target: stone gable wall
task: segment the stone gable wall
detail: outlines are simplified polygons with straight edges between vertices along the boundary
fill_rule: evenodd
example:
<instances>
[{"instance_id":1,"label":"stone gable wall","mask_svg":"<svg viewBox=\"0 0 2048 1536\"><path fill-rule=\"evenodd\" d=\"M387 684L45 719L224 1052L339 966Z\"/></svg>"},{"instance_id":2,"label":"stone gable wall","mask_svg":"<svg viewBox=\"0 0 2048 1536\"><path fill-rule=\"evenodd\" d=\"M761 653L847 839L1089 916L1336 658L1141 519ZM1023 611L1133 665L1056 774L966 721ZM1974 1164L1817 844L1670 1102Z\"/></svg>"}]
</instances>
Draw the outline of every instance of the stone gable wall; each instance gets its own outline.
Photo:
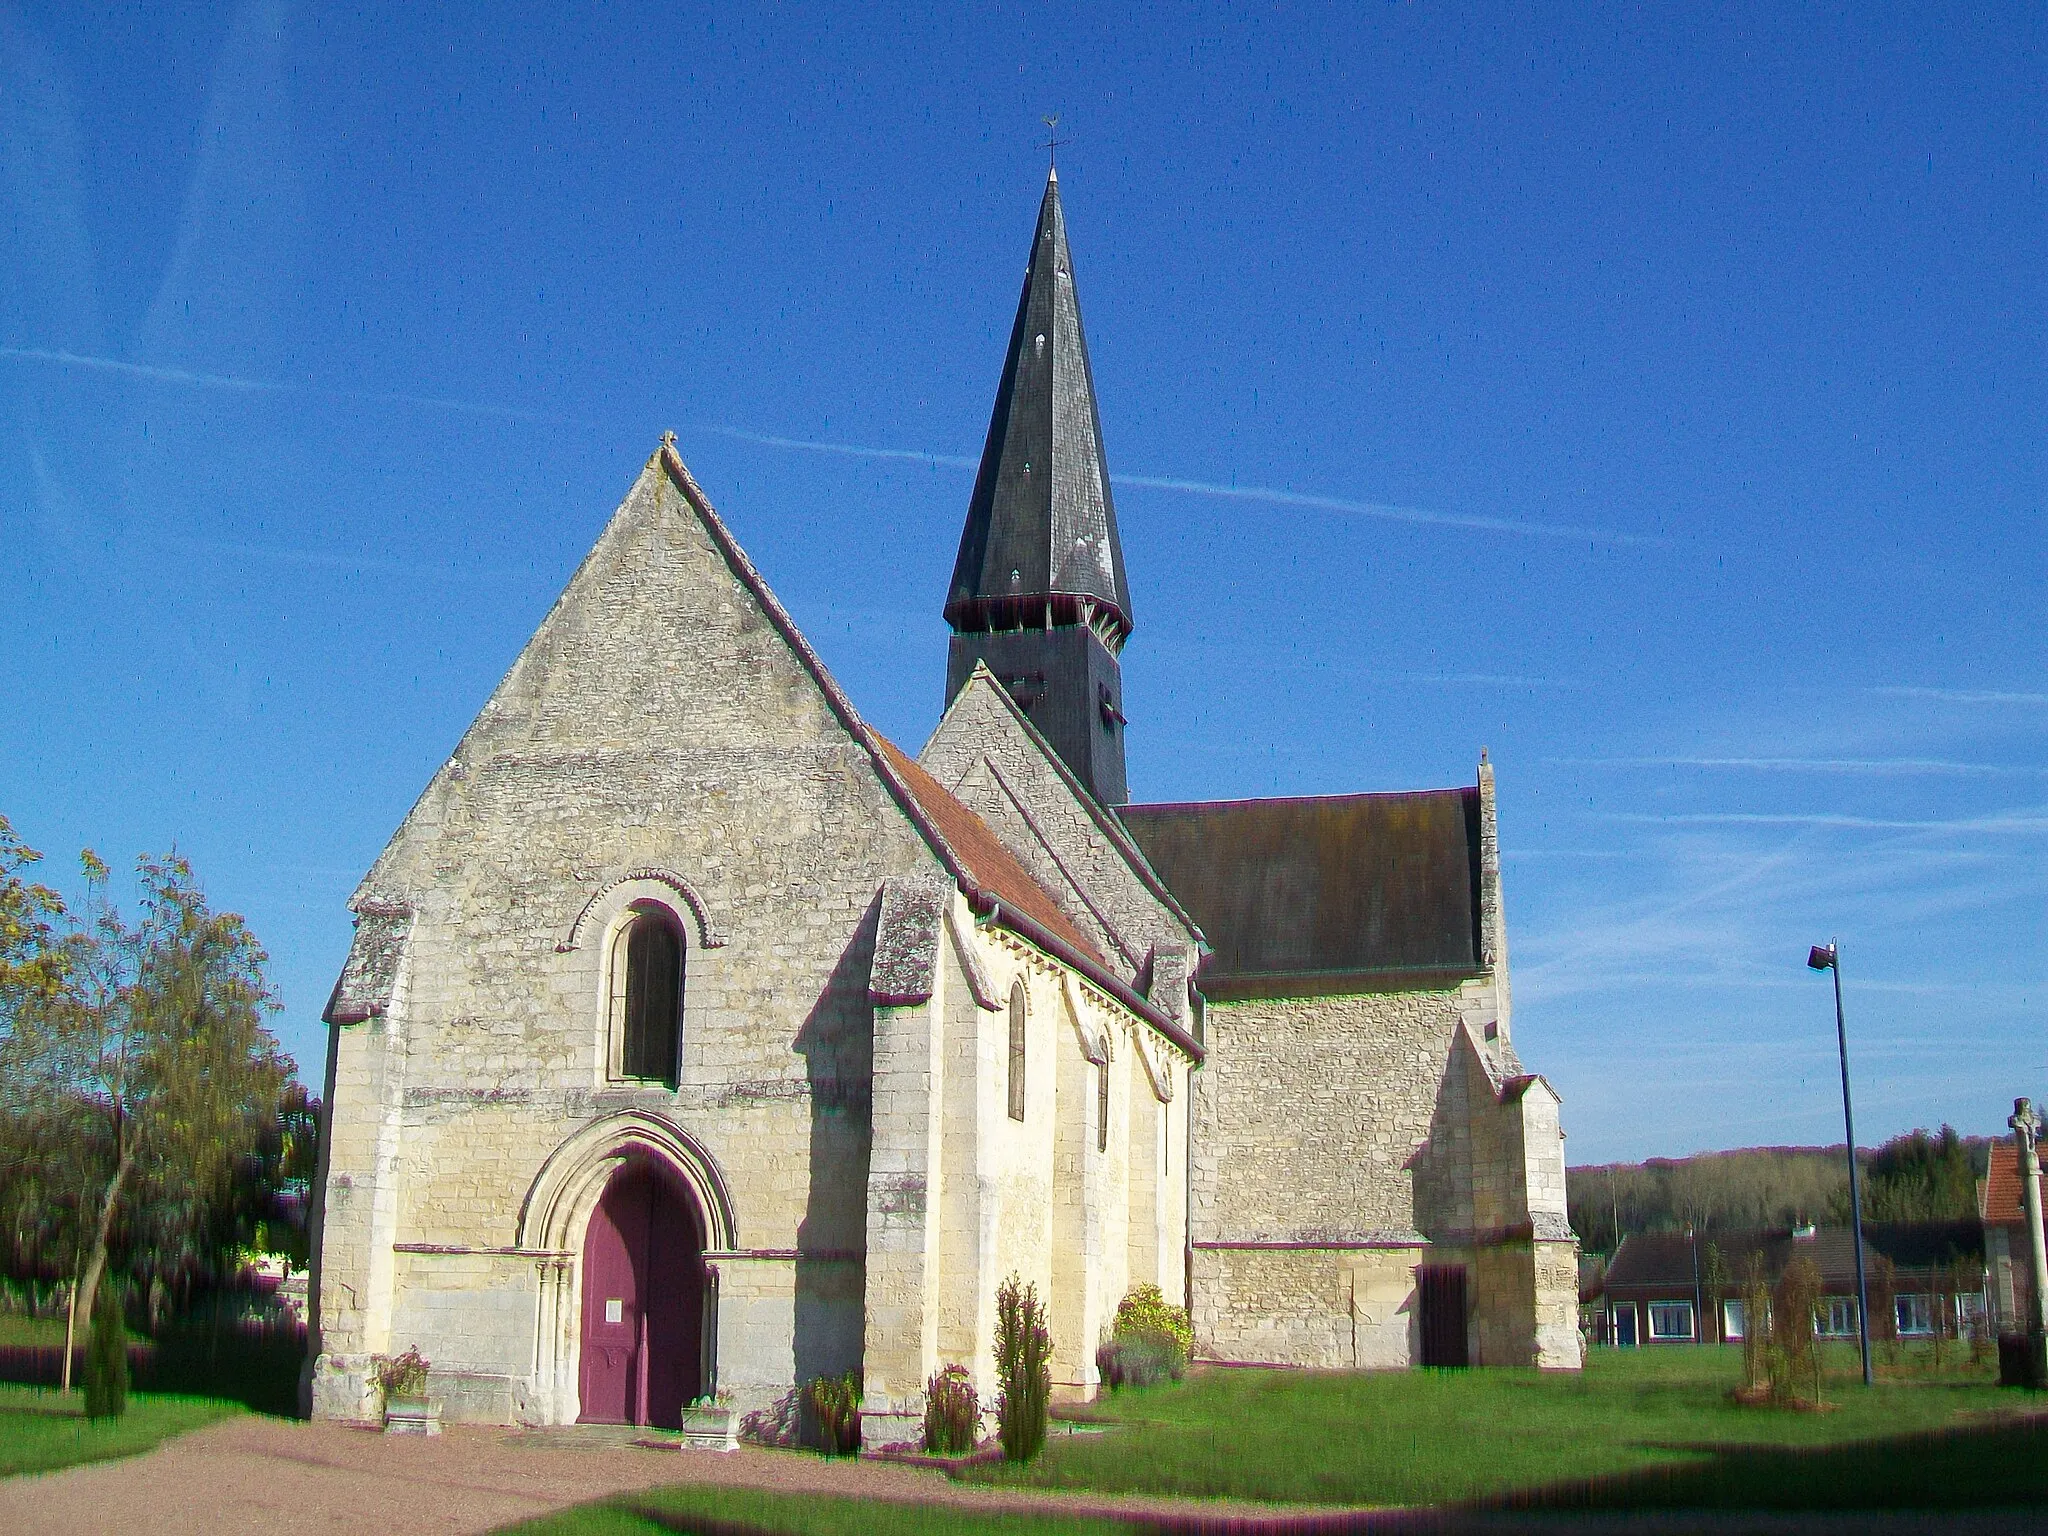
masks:
<instances>
[{"instance_id":1,"label":"stone gable wall","mask_svg":"<svg viewBox=\"0 0 2048 1536\"><path fill-rule=\"evenodd\" d=\"M1059 899L1062 907L1130 982L1155 946L1194 952L1194 933L1135 872L1123 851L1110 838L985 677L976 677L962 690L919 756L921 763L991 826L1013 854ZM1183 992L1151 999L1187 1028L1191 1009Z\"/></svg>"},{"instance_id":2,"label":"stone gable wall","mask_svg":"<svg viewBox=\"0 0 2048 1536\"><path fill-rule=\"evenodd\" d=\"M651 464L514 667L365 880L363 894L409 904L417 914L405 958L409 984L375 1044L363 1025L340 1025L333 1150L325 1194L333 1286L323 1291L324 1410L344 1414L359 1397L365 1354L416 1343L429 1357L496 1369L519 1413L549 1418L573 1411L554 1384L532 1379L539 1259L513 1254L401 1255L372 1263L394 1243L484 1251L518 1244L524 1198L548 1155L584 1124L631 1107L669 1118L706 1150L727 1184L742 1248L822 1255L802 1284L803 1259L735 1260L721 1284L719 1381L745 1399L767 1399L803 1375L858 1365L872 1011L865 990L880 882L937 864L805 669L660 466ZM687 936L680 1089L608 1082L605 1053L610 923L599 921L561 948L581 913L626 871L670 870L703 901L709 925L681 898L673 903ZM817 1268L853 1264L854 1288ZM400 1041L403 1077L379 1062ZM391 1212L382 1232L369 1219L378 1201Z\"/></svg>"}]
</instances>

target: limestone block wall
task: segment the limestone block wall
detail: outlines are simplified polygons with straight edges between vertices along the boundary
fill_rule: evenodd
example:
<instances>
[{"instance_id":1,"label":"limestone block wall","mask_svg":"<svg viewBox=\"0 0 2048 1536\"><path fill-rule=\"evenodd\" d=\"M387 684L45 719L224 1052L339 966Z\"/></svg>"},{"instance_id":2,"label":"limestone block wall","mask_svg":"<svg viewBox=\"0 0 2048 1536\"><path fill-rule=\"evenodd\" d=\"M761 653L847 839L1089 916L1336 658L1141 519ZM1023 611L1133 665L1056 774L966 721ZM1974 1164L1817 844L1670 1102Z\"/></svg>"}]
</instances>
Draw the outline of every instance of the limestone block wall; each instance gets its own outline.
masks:
<instances>
[{"instance_id":1,"label":"limestone block wall","mask_svg":"<svg viewBox=\"0 0 2048 1536\"><path fill-rule=\"evenodd\" d=\"M1577 1332L1559 1325L1576 1296L1576 1256L1563 1215L1563 1158L1555 1095L1538 1079L1519 1078L1511 1100L1504 1064L1520 1072L1495 1016L1500 993L1489 977L1453 989L1261 1001L1211 1001L1206 1008L1208 1059L1195 1078L1191 1304L1199 1352L1212 1358L1324 1366L1409 1364L1420 1346L1413 1271L1419 1263L1462 1264L1468 1270L1468 1351L1476 1363L1578 1364ZM1569 1290L1560 1289L1559 1243L1572 1250Z\"/></svg>"},{"instance_id":2,"label":"limestone block wall","mask_svg":"<svg viewBox=\"0 0 2048 1536\"><path fill-rule=\"evenodd\" d=\"M1172 1132L1171 1106L1160 1104L1136 1039L1150 1029L1044 955L1000 929L955 922L942 949L942 977L925 1009L890 1009L877 1034L873 1175L870 1180L864 1423L880 1443L916 1434L926 1380L945 1363L965 1364L985 1400L994 1400L995 1290L1012 1273L1038 1290L1055 1343L1055 1387L1065 1396L1088 1396L1098 1386L1093 1353L1129 1284L1133 1250L1179 1257L1185 1241L1184 1204L1174 1192L1183 1165L1156 1156L1161 1119ZM1008 1100L1009 997L1020 984L1026 999L1024 1119L1011 1119ZM1187 1063L1177 1052L1161 1052L1158 1078L1184 1104ZM1100 1060L1106 1040L1110 1090L1108 1147L1098 1135ZM921 1180L896 1178L919 1154L927 1158ZM972 953L963 957L953 937L962 933ZM900 1029L907 1042L899 1055L891 1037Z\"/></svg>"},{"instance_id":3,"label":"limestone block wall","mask_svg":"<svg viewBox=\"0 0 2048 1536\"><path fill-rule=\"evenodd\" d=\"M858 1272L865 1233L872 1012L865 990L879 883L937 863L800 656L674 479L652 463L533 639L372 869L357 898L411 907L405 991L383 1019L337 1026L314 1396L317 1411L350 1417L363 1403L368 1356L417 1344L432 1357L474 1366L537 1418L573 1418L575 1371L549 1330L574 1328L581 1230L556 1234L557 1250L522 1249L525 1200L548 1159L583 1127L637 1110L675 1126L698 1148L729 1199L737 1249L711 1258L720 1280L715 1351L720 1383L764 1402L804 1376L858 1366L863 1342ZM611 1081L608 1062L610 942L633 899L667 904L686 933L682 1066L677 1088ZM539 1265L552 1258L567 1268L543 1308ZM524 1316L512 1304L525 1265L537 1276ZM407 1246L445 1250L415 1267ZM433 1297L396 1302L397 1282ZM451 1262L491 1257L482 1271Z\"/></svg>"}]
</instances>

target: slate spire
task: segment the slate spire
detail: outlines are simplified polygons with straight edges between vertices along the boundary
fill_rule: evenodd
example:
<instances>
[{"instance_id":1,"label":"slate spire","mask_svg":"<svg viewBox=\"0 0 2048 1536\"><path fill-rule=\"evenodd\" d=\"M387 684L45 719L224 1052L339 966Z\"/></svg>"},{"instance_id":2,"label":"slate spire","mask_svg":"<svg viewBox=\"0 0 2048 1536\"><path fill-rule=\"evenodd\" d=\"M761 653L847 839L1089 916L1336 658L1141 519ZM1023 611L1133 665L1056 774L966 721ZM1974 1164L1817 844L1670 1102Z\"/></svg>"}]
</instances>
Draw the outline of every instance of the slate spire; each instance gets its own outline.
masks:
<instances>
[{"instance_id":1,"label":"slate spire","mask_svg":"<svg viewBox=\"0 0 2048 1536\"><path fill-rule=\"evenodd\" d=\"M1016 316L944 613L950 627L948 704L982 660L1084 785L1104 805L1122 804L1126 795L1119 654L1133 624L1057 176L1048 175Z\"/></svg>"},{"instance_id":2,"label":"slate spire","mask_svg":"<svg viewBox=\"0 0 2048 1536\"><path fill-rule=\"evenodd\" d=\"M1053 623L1086 623L1099 614L1107 643L1117 649L1131 630L1131 608L1103 448L1093 382L1072 270L1056 171L1049 174L1009 346L944 614L955 630L1016 628L1020 622L1045 627L1050 604Z\"/></svg>"}]
</instances>

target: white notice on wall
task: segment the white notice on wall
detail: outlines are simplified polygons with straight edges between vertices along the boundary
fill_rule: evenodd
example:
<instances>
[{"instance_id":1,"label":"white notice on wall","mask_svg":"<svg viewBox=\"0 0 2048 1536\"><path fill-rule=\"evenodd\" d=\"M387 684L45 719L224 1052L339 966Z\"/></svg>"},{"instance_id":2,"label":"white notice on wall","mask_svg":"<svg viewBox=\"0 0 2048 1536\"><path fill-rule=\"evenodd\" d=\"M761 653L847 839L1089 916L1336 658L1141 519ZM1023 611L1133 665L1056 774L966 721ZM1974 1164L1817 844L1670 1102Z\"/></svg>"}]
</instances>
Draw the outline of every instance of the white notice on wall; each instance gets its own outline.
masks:
<instances>
[{"instance_id":1,"label":"white notice on wall","mask_svg":"<svg viewBox=\"0 0 2048 1536\"><path fill-rule=\"evenodd\" d=\"M618 1324L623 1322L623 1298L608 1298L605 1302L605 1322L609 1324Z\"/></svg>"}]
</instances>

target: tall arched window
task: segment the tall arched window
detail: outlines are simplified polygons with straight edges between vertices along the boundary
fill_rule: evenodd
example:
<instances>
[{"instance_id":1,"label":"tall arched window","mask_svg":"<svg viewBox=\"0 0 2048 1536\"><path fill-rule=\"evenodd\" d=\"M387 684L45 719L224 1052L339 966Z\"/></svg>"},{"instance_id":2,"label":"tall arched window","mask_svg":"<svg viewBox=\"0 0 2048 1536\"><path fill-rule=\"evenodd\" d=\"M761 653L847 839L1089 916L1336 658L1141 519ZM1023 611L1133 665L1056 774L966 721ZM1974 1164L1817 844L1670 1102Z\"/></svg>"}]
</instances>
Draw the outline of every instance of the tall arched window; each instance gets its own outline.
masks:
<instances>
[{"instance_id":1,"label":"tall arched window","mask_svg":"<svg viewBox=\"0 0 2048 1536\"><path fill-rule=\"evenodd\" d=\"M1022 1121L1025 1117L1026 1028L1026 990L1020 980L1013 987L1009 1002L1008 1081L1008 1115L1015 1120Z\"/></svg>"},{"instance_id":2,"label":"tall arched window","mask_svg":"<svg viewBox=\"0 0 2048 1536\"><path fill-rule=\"evenodd\" d=\"M1097 1108L1098 1114L1098 1152L1106 1152L1108 1144L1110 1104L1110 1059L1108 1038L1104 1037L1099 1044Z\"/></svg>"},{"instance_id":3,"label":"tall arched window","mask_svg":"<svg viewBox=\"0 0 2048 1536\"><path fill-rule=\"evenodd\" d=\"M671 1087L677 1084L683 990L684 938L679 925L667 910L653 905L637 908L619 941L624 963L614 971L621 994L615 1013L620 1028L616 1046L620 1077L659 1081Z\"/></svg>"}]
</instances>

